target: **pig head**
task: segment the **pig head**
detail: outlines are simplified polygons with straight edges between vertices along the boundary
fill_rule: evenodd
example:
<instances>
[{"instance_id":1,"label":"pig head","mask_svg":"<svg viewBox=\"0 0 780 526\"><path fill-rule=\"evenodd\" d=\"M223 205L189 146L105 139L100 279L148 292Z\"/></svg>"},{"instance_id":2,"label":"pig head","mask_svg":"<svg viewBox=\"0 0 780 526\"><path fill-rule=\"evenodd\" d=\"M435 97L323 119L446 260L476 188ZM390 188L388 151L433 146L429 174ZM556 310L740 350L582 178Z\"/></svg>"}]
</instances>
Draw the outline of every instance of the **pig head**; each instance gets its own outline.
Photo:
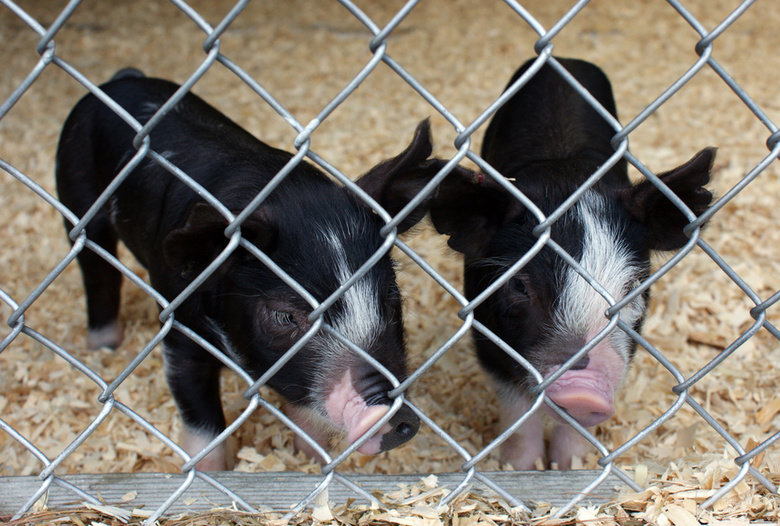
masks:
<instances>
[{"instance_id":1,"label":"pig head","mask_svg":"<svg viewBox=\"0 0 780 526\"><path fill-rule=\"evenodd\" d=\"M267 256L320 303L340 289L343 294L317 319L311 319L312 305L252 253L241 245L174 311L174 317L231 358L256 380L303 338L308 338L297 352L267 383L287 399L289 416L325 448L332 432L344 432L352 444L389 412L391 381L356 353L335 332L370 355L401 382L407 375L400 295L393 266L380 231L386 224L369 205L306 162L301 162L241 224L241 236ZM149 271L150 284L169 301L177 297L228 245L228 219L161 164L147 157L125 179L87 227L87 237L115 256L119 239ZM293 156L264 144L190 92L151 131L149 148L187 174L237 216ZM57 154L57 185L61 201L81 218L135 153L133 129L93 95L87 95L77 104L64 125ZM183 447L192 456L208 445L213 448L198 464L199 469L224 470L230 461L224 442L216 446L212 442L226 427L220 399L220 360L181 332L172 329L162 341L167 379L183 420ZM409 147L398 156L376 166L358 180L356 184L391 215L397 214L438 170L439 164L427 160L431 152L429 124L421 122ZM121 274L89 249L77 256L86 288L90 347L117 347L123 338L118 315ZM123 70L100 88L142 125L180 88L171 82L146 77L136 70ZM420 419L403 404L382 428L360 446L359 452L375 454L398 446L416 435ZM425 201L398 225L398 233L409 229L428 212ZM381 256L371 269L347 288L345 283L376 252ZM299 438L295 444L312 455L315 451ZM327 324L333 331L317 330L315 324Z\"/></svg>"},{"instance_id":2,"label":"pig head","mask_svg":"<svg viewBox=\"0 0 780 526\"><path fill-rule=\"evenodd\" d=\"M594 339L591 349L545 389L545 396L585 427L595 426L613 415L615 394L624 379L637 344L619 327L602 335L610 321L606 314L611 304L548 244L475 309L475 319L525 358L546 379ZM546 65L495 113L485 135L481 157L534 203L547 218L615 153L610 141L617 132L550 66ZM615 301L620 301L649 276L651 251L679 250L689 239L682 231L689 222L685 215L648 180L632 185L628 179L626 162L621 158L550 227L550 238L598 282ZM449 246L464 255L465 295L471 301L532 250L539 238L533 231L540 219L492 178L459 167L444 180L430 210L436 230L449 236ZM546 411L536 411L502 444L502 460L519 469L533 469L539 459L568 470L573 455L581 456L591 446L545 404ZM539 381L482 332L473 331L479 360L496 383L504 429L512 425L531 408ZM658 176L697 216L706 210L713 196L704 186L708 183L715 150L706 148L685 164ZM599 68L581 60L557 59L613 116L617 116L609 80ZM647 289L619 311L620 320L639 332L647 309ZM510 85L531 65L529 61L511 78ZM543 424L550 428L546 440Z\"/></svg>"}]
</instances>

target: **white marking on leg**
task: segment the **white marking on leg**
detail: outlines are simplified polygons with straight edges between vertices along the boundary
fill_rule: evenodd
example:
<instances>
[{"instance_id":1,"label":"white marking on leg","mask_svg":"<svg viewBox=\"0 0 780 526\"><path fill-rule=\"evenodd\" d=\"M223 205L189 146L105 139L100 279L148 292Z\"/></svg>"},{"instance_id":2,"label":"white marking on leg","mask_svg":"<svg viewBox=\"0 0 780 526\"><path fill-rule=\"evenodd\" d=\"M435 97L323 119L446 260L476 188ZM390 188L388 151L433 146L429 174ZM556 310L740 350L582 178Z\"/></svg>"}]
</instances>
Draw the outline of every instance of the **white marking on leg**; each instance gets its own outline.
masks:
<instances>
[{"instance_id":1,"label":"white marking on leg","mask_svg":"<svg viewBox=\"0 0 780 526\"><path fill-rule=\"evenodd\" d=\"M89 330L87 336L87 345L90 350L94 350L106 347L113 349L117 349L123 340L123 328L121 322L114 320L114 321L100 328Z\"/></svg>"},{"instance_id":2,"label":"white marking on leg","mask_svg":"<svg viewBox=\"0 0 780 526\"><path fill-rule=\"evenodd\" d=\"M593 445L582 435L576 430L568 424L556 422L553 426L550 438L549 451L549 459L551 464L556 463L559 470L569 470L572 466L572 457L584 458L587 453L594 451Z\"/></svg>"},{"instance_id":3,"label":"white marking on leg","mask_svg":"<svg viewBox=\"0 0 780 526\"><path fill-rule=\"evenodd\" d=\"M544 425L541 412L537 410L511 435L500 445L500 464L509 464L516 470L526 471L535 469L540 460L543 466L545 462ZM530 409L533 403L524 397L519 396L512 389L499 386L498 393L502 409L501 414L501 428L502 432L508 429Z\"/></svg>"},{"instance_id":4,"label":"white marking on leg","mask_svg":"<svg viewBox=\"0 0 780 526\"><path fill-rule=\"evenodd\" d=\"M224 471L229 469L228 463L233 461L227 439L219 444L197 463L196 468L203 471ZM216 435L198 430L192 429L185 425L182 430L181 439L181 447L192 457L198 454L213 441Z\"/></svg>"}]
</instances>

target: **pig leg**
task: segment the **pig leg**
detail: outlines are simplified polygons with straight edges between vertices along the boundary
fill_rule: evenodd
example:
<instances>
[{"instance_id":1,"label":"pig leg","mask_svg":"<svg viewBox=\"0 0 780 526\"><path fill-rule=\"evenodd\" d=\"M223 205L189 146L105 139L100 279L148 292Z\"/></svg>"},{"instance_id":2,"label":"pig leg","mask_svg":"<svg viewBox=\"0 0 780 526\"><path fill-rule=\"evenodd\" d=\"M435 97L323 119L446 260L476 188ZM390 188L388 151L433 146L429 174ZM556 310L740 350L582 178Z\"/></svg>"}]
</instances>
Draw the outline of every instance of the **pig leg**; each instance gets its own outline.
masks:
<instances>
[{"instance_id":1,"label":"pig leg","mask_svg":"<svg viewBox=\"0 0 780 526\"><path fill-rule=\"evenodd\" d=\"M536 411L501 445L500 460L502 464L509 463L514 469L524 471L535 470L538 458L544 466L545 460L544 427L541 411ZM515 397L510 401L502 401L501 429L506 430L525 414L532 405L532 402L522 397Z\"/></svg>"},{"instance_id":2,"label":"pig leg","mask_svg":"<svg viewBox=\"0 0 780 526\"><path fill-rule=\"evenodd\" d=\"M196 455L218 435L226 426L220 398L220 377L221 363L179 332L172 332L165 338L163 346L166 378L183 421L181 445L190 456ZM214 449L197 464L197 468L206 471L222 471L228 468L228 447L224 441Z\"/></svg>"},{"instance_id":3,"label":"pig leg","mask_svg":"<svg viewBox=\"0 0 780 526\"><path fill-rule=\"evenodd\" d=\"M229 446L229 439L218 445L202 459L197 463L196 468L202 471L221 471L230 470L234 467L233 456L233 452ZM184 424L181 437L181 446L190 456L194 456L209 444L216 436L208 433L201 435L201 430L193 429Z\"/></svg>"},{"instance_id":4,"label":"pig leg","mask_svg":"<svg viewBox=\"0 0 780 526\"><path fill-rule=\"evenodd\" d=\"M121 273L101 257L90 250L85 248L77 257L82 270L84 286L86 292L88 319L88 348L93 349L104 347L115 349L120 345L123 338L123 330L118 318L120 303L120 293L122 277ZM101 232L93 235L88 227L88 237L100 245L116 258L118 239L111 226L103 224ZM103 219L96 216L95 220Z\"/></svg>"},{"instance_id":5,"label":"pig leg","mask_svg":"<svg viewBox=\"0 0 780 526\"><path fill-rule=\"evenodd\" d=\"M583 437L580 433L568 424L555 423L551 433L549 448L549 459L551 464L556 463L559 470L571 470L572 458L576 456L582 458L588 453L593 451L593 447L588 440Z\"/></svg>"},{"instance_id":6,"label":"pig leg","mask_svg":"<svg viewBox=\"0 0 780 526\"><path fill-rule=\"evenodd\" d=\"M88 324L87 344L89 349L97 349L104 347L115 349L119 346L123 338L123 330L118 318L122 277L121 273L101 257L89 249L85 247L76 257L81 270L86 295ZM107 211L103 208L87 226L87 238L100 246L116 258L117 252L118 238L111 222ZM83 210L72 210L77 214L87 212ZM73 226L66 222L66 229L70 230Z\"/></svg>"},{"instance_id":7,"label":"pig leg","mask_svg":"<svg viewBox=\"0 0 780 526\"><path fill-rule=\"evenodd\" d=\"M118 319L122 274L89 248L85 248L76 256L80 267L86 295L88 322L87 348L96 349L103 347L117 348L122 341L123 331ZM93 165L95 157L92 141L75 139L66 127L63 132L56 162L57 189L61 202L78 217L83 217L104 190L100 183L99 170ZM108 205L101 208L86 226L87 238L116 258L117 253L118 237L111 220L111 214ZM65 232L69 232L74 226L65 219Z\"/></svg>"}]
</instances>

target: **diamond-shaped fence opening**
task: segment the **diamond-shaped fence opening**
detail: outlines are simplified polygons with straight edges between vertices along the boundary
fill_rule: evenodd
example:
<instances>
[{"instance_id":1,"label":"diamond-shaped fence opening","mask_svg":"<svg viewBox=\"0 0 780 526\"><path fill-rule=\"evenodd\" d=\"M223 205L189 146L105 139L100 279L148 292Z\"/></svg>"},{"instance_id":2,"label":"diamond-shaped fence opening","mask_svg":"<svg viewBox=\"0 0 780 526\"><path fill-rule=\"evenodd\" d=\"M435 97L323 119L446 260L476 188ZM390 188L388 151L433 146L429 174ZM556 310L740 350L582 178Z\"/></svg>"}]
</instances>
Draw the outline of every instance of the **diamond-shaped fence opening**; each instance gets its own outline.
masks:
<instances>
[{"instance_id":1,"label":"diamond-shaped fence opening","mask_svg":"<svg viewBox=\"0 0 780 526\"><path fill-rule=\"evenodd\" d=\"M363 503L337 509L344 517L395 506L395 513L465 514L480 510L511 521L547 514L587 518L578 504L614 502L599 512L676 523L722 515L776 519L778 471L778 316L778 136L774 53L779 43L777 11L753 2L448 2L433 0L388 3L316 2L15 2L0 0L0 185L0 235L3 241L0 298L8 328L0 333L0 483L0 516L20 516L41 508L44 494L51 506L141 503L140 519L152 524L164 514L200 510L197 500L232 503L243 512L270 512L286 518L311 508L319 520L333 519L325 503L345 495ZM544 67L550 68L612 127L614 154L558 206L550 208L481 157L482 138L491 118ZM676 251L654 255L651 270L618 297L553 234L612 166L626 161L632 181L648 181L687 218L689 242ZM536 259L553 257L603 299L604 326L575 348L559 370L537 370L539 360L504 341L478 313ZM180 287L156 279L121 245L117 254L88 235L108 209L117 221L116 201L127 179L148 168L201 199L220 225L216 236L198 241ZM463 262L427 222L400 236L445 184L462 179L497 188L535 221L533 248L500 263L490 286L469 296L464 293ZM192 91L261 140L290 154L263 181L242 194L238 210L218 197L227 183L203 183L183 151L160 149L152 136ZM311 251L294 264L278 261L272 243L256 233L270 205L299 181L314 165L379 226L355 261L341 253L334 268L305 269L311 260L327 266L321 239L339 247L330 231L317 231L314 209L303 206L294 218ZM252 261L302 305L302 319L282 309L254 313L300 328L293 340L275 350L238 348L217 320L190 316L187 306L239 261ZM114 167L110 183L76 213L58 200L54 177L57 139L70 109L89 92L119 116L116 132L131 136L134 149ZM594 427L584 427L554 402L545 389L587 360L591 352L622 330L638 350L615 401L616 415ZM330 438L299 409L307 403L324 414L333 386L312 388L344 373L350 363L370 371L369 376L387 384L387 412L349 436ZM218 379L227 427L189 435L165 382L163 341L184 347L207 363L187 389ZM93 253L123 279L120 313L125 338L117 350L88 351L83 288L75 257ZM383 348L338 317L356 305L380 319L399 304L394 289L372 306L367 282L377 279L390 254L395 258L409 366L405 375ZM591 444L568 471L516 472L500 453L540 433L544 413L558 415L554 432ZM424 165L425 178L385 192L358 177L406 148L418 122L430 117L436 162ZM713 170L713 204L697 217L658 176L709 145L719 147ZM125 66L184 86L133 116L99 87ZM497 395L475 356L472 335L488 341L531 379L526 398ZM578 57L600 66L612 81L619 122L569 73L560 57ZM413 439L375 457L355 452L398 421L421 428ZM292 402L270 388L292 372L306 395ZM653 286L641 332L626 314ZM236 467L231 474L201 470L216 454ZM301 271L338 278L322 291L309 283ZM536 60L527 73L507 88L512 73L530 57ZM330 370L313 374L315 362L327 363ZM241 472L274 472L252 479Z\"/></svg>"}]
</instances>

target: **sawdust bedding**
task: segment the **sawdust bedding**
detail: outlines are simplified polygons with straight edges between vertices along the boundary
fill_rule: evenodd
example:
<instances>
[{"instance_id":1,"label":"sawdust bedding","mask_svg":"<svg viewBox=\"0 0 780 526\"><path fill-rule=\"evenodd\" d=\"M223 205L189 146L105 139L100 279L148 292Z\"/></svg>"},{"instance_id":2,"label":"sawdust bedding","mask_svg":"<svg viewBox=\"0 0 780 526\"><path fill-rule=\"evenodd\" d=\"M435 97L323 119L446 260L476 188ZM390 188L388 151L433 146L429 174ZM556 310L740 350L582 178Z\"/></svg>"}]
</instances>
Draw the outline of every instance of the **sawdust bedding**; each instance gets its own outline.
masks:
<instances>
[{"instance_id":1,"label":"sawdust bedding","mask_svg":"<svg viewBox=\"0 0 780 526\"><path fill-rule=\"evenodd\" d=\"M279 1L250 4L222 39L222 52L258 79L300 122L307 123L368 61L367 31L338 4ZM516 67L532 53L535 34L503 3L436 0L419 4L391 37L388 51L463 123L469 123L497 96ZM612 80L622 122L628 122L694 63L697 36L668 4L658 1L624 0L589 4L554 41L557 55L583 57L600 65ZM131 3L86 2L56 38L57 54L98 83L128 64L182 82L202 60L202 33L170 4L145 0ZM714 73L705 70L630 135L632 152L654 171L675 167L706 145L719 146L713 189L722 196L767 155L767 130ZM752 303L703 251L697 248L655 286L644 334L688 378L755 323L749 313ZM646 514L645 519L678 523L673 513L693 513L705 494L735 475L733 450L687 405L617 460L621 467L663 484L612 509ZM22 336L0 354L0 416L52 458L97 415L99 388L44 347ZM352 177L406 145L417 121L432 114L437 156L453 156L454 129L386 66L382 66L321 125L311 148ZM776 391L780 345L763 329L689 391L743 446L760 442L778 431L780 400ZM778 166L775 162L713 218L703 237L763 300L779 289ZM26 324L62 346L110 381L155 333L157 310L152 300L126 281L121 308L127 336L119 351L85 352L85 318L79 272L72 263L26 312ZM0 175L0 287L20 303L68 251L60 216L4 171ZM473 455L497 434L495 398L465 338L420 379L411 394L416 404ZM61 124L84 88L51 65L0 123L0 156L53 194L53 154ZM716 41L714 56L776 123L780 114L776 96L780 68L768 66L780 44L780 11L756 4ZM116 412L62 464L59 473L88 472L180 471L180 460L128 418ZM419 364L458 330L458 303L406 258L399 254L411 364ZM597 437L612 450L648 426L674 403L674 378L646 352L639 352L613 418L597 429ZM266 142L290 150L295 131L220 65L214 65L194 90ZM318 466L292 451L292 434L260 410L236 433L237 470L318 472ZM353 456L341 470L379 473L457 471L463 460L425 425L409 444L377 457ZM163 361L157 349L114 394L171 438L179 435L179 421L161 371ZM35 34L1 7L0 100L7 97L37 62ZM406 241L454 285L460 287L460 262L428 225ZM728 517L777 513L777 502L746 482L724 500ZM0 434L0 475L32 475L41 469L39 462L6 434ZM686 7L708 28L714 28L737 2L698 0ZM571 6L556 0L528 7L545 27L550 27ZM237 378L224 375L227 419L235 418L245 405ZM754 466L779 483L780 453L771 447ZM193 2L193 6L214 26L230 7L217 2ZM381 26L402 3L384 2L361 6ZM30 14L49 24L64 3L29 3ZM458 499L451 512L461 504L490 515L495 505ZM493 454L478 466L485 471L503 469ZM582 467L595 467L596 454L581 460ZM125 251L122 259L144 276ZM478 152L481 134L478 130L471 146ZM768 310L768 319L777 325L776 309ZM270 391L266 396L280 406L283 401Z\"/></svg>"}]
</instances>

